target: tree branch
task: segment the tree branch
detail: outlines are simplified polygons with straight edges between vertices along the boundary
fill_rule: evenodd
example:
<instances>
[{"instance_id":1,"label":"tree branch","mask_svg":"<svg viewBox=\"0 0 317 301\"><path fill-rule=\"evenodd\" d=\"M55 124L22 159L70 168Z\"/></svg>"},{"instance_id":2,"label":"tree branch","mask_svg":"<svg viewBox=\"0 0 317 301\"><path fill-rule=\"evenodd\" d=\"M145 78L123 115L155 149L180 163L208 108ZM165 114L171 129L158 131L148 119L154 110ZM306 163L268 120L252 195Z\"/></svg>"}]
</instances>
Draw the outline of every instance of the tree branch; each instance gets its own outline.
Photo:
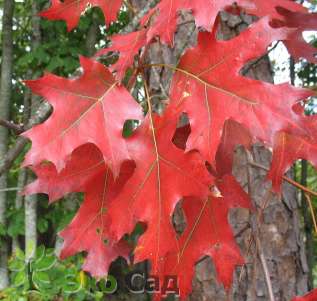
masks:
<instances>
[{"instance_id":1,"label":"tree branch","mask_svg":"<svg viewBox=\"0 0 317 301\"><path fill-rule=\"evenodd\" d=\"M259 238L257 236L256 239L257 247L258 251L258 255L260 259L264 274L267 285L270 301L275 301L274 293L273 292L273 288L269 271L266 259L264 255L264 254L261 242Z\"/></svg>"},{"instance_id":2,"label":"tree branch","mask_svg":"<svg viewBox=\"0 0 317 301\"><path fill-rule=\"evenodd\" d=\"M252 62L243 69L241 73L243 74L241 75L246 75L250 70L265 58L274 50L275 50L280 43L280 41L277 41L275 45L271 48L263 55L254 61Z\"/></svg>"},{"instance_id":3,"label":"tree branch","mask_svg":"<svg viewBox=\"0 0 317 301\"><path fill-rule=\"evenodd\" d=\"M17 134L21 134L24 130L23 126L19 125L16 124L6 120L0 118L0 125L14 131Z\"/></svg>"},{"instance_id":4,"label":"tree branch","mask_svg":"<svg viewBox=\"0 0 317 301\"><path fill-rule=\"evenodd\" d=\"M317 192L313 191L297 182L287 177L288 176L282 176L283 180L294 186L307 193L310 195L316 196L317 198ZM266 167L260 164L253 162L248 163L252 166L268 171L270 170Z\"/></svg>"},{"instance_id":5,"label":"tree branch","mask_svg":"<svg viewBox=\"0 0 317 301\"><path fill-rule=\"evenodd\" d=\"M20 136L17 140L15 144L7 153L3 159L0 163L0 176L9 170L13 164L15 160L24 149L28 142L28 141L29 140L22 136ZM40 123L46 120L50 114L51 112L51 106L47 103L43 103L38 110L30 120L25 129L29 129L35 125Z\"/></svg>"},{"instance_id":6,"label":"tree branch","mask_svg":"<svg viewBox=\"0 0 317 301\"><path fill-rule=\"evenodd\" d=\"M23 150L28 143L28 139L27 139L22 136L17 139L17 140L15 145L9 150L5 156L0 162L0 176L6 172L10 169L15 160ZM41 123L47 119L50 114L51 110L51 106L47 103L43 103L38 110L38 111L30 120L28 124L25 128L25 130L29 129L33 126L37 124ZM129 25L124 28L123 33L127 33L133 31L137 28L139 23L141 19L153 6L157 4L158 0L152 0L147 3L144 8L137 13L129 24ZM1 125L4 125L5 122Z\"/></svg>"}]
</instances>

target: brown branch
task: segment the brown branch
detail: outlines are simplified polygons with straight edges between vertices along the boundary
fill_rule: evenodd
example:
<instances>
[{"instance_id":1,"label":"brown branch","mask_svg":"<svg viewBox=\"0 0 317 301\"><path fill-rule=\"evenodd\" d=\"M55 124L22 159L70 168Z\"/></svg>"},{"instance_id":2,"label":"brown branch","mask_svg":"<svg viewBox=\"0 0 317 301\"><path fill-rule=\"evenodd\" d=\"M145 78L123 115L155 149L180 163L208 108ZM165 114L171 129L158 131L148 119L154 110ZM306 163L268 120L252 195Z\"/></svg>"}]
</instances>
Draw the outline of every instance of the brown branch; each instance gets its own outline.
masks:
<instances>
[{"instance_id":1,"label":"brown branch","mask_svg":"<svg viewBox=\"0 0 317 301\"><path fill-rule=\"evenodd\" d=\"M281 41L277 41L275 45L271 48L263 55L254 61L252 62L248 65L241 71L242 75L246 75L249 71L264 59L274 50L276 49L280 42Z\"/></svg>"},{"instance_id":2,"label":"brown branch","mask_svg":"<svg viewBox=\"0 0 317 301\"><path fill-rule=\"evenodd\" d=\"M306 187L295 181L291 179L286 176L282 176L283 180L294 186L307 193L310 195L316 196L317 198L317 192L311 190L307 187ZM252 166L268 171L270 170L266 167L260 164L253 162L248 163Z\"/></svg>"},{"instance_id":3,"label":"brown branch","mask_svg":"<svg viewBox=\"0 0 317 301\"><path fill-rule=\"evenodd\" d=\"M6 120L0 118L0 125L14 131L17 134L21 134L24 130L23 126L19 125L16 124Z\"/></svg>"},{"instance_id":4,"label":"brown branch","mask_svg":"<svg viewBox=\"0 0 317 301\"><path fill-rule=\"evenodd\" d=\"M0 163L0 176L9 170L13 164L15 160L20 154L24 149L28 142L28 141L29 140L22 136L20 136L17 140L15 144L7 153L3 159ZM46 120L50 114L51 110L51 106L47 103L43 103L38 110L30 120L25 129L29 129L35 125L40 123Z\"/></svg>"},{"instance_id":5,"label":"brown branch","mask_svg":"<svg viewBox=\"0 0 317 301\"><path fill-rule=\"evenodd\" d=\"M309 205L312 218L315 230L316 234L317 232L317 224L314 210L311 198L309 194L307 193L305 193L305 196Z\"/></svg>"},{"instance_id":6,"label":"brown branch","mask_svg":"<svg viewBox=\"0 0 317 301\"><path fill-rule=\"evenodd\" d=\"M248 192L250 199L254 203L254 207L256 210L256 220L254 219L251 220L251 226L253 234L253 239L255 239L256 246L256 250L260 260L263 270L270 301L275 301L272 283L267 263L260 238L260 229L259 227L261 223L260 221L261 219L260 214L263 214L263 212L268 203L266 200L261 207L261 211L257 210L257 205L253 197L252 184L252 175L251 162L253 162L253 157L251 152L246 149L245 152L247 165L246 166L247 170L247 174ZM267 199L269 200L270 190Z\"/></svg>"},{"instance_id":7,"label":"brown branch","mask_svg":"<svg viewBox=\"0 0 317 301\"><path fill-rule=\"evenodd\" d=\"M0 176L9 170L13 164L15 160L24 149L29 140L21 136L17 140L14 146L9 150L5 156L0 162ZM37 124L38 124L46 120L50 114L51 108L48 103L43 103L40 107L38 111L30 120L28 124L25 128L26 130ZM139 22L144 15L159 1L157 0L149 1L143 9L135 15L129 25L124 28L123 33L127 33L135 30L138 26Z\"/></svg>"},{"instance_id":8,"label":"brown branch","mask_svg":"<svg viewBox=\"0 0 317 301\"><path fill-rule=\"evenodd\" d=\"M264 254L261 242L258 237L256 239L256 243L258 251L258 253L261 263L265 277L265 278L267 285L270 301L275 301L274 293L273 292L273 288L269 271L266 259L264 255Z\"/></svg>"}]
</instances>

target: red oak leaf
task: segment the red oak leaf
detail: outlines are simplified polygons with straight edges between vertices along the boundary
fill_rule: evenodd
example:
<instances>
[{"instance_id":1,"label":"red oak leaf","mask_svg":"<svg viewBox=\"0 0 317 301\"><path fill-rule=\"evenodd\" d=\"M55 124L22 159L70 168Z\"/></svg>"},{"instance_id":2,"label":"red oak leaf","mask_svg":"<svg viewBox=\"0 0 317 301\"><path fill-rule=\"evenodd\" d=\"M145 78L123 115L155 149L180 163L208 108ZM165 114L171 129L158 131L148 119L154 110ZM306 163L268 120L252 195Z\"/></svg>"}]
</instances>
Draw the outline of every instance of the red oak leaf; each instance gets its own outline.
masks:
<instances>
[{"instance_id":1,"label":"red oak leaf","mask_svg":"<svg viewBox=\"0 0 317 301\"><path fill-rule=\"evenodd\" d=\"M59 174L57 171L53 163L47 162L43 162L36 166L32 166L31 168L37 176L37 180L30 184L24 189L24 193L28 195L38 193L44 193L48 195L51 203L71 192L82 192L86 191L87 185L95 175L105 171L105 163L102 155L98 149L92 144L87 144L80 147L73 152L70 159L66 163L66 167Z\"/></svg>"},{"instance_id":2,"label":"red oak leaf","mask_svg":"<svg viewBox=\"0 0 317 301\"><path fill-rule=\"evenodd\" d=\"M162 278L167 275L178 275L181 297L185 297L190 291L195 264L206 255L213 259L219 281L227 291L231 287L234 268L244 262L234 238L228 219L230 209L240 207L253 210L250 199L231 174L235 147L240 144L247 148L257 139L273 147L273 161L269 177L278 192L282 177L293 161L299 158L307 159L317 166L317 118L304 116L299 101L311 96L312 92L286 84L275 85L244 77L240 72L247 63L264 55L272 42L282 39L296 58L304 56L315 62L312 49L303 42L301 35L304 30L316 29L315 14L307 14L306 9L290 0L177 0L163 0L140 22L144 29L125 35L113 36L112 46L99 52L98 57L109 51L120 52L119 61L111 67L120 81L141 48L148 45L156 35L164 42L172 45L179 11L191 10L198 26L212 32L199 32L197 47L187 51L176 68L171 88L171 102L162 118L152 114L150 104L148 116L129 138L123 138L122 131L126 119L143 120L142 110L129 93L101 63L81 57L83 73L79 78L67 79L48 74L37 80L27 82L33 91L47 99L54 109L48 120L23 134L33 141L23 165L30 165L39 178L25 189L25 193L47 193L51 202L70 192L84 192L85 199L76 216L67 228L61 232L64 242L61 258L85 251L87 255L83 268L97 278L106 277L111 262L119 256L128 257L129 249L122 239L125 234L131 233L138 222L145 223L146 229L139 239L134 253L136 262L151 260L152 272ZM114 21L123 1L105 0L53 1L51 7L40 15L48 18L65 20L69 30L76 26L87 5L98 6L103 10L107 23ZM216 37L217 28L216 19L219 12L234 8L262 18L237 37L228 41L219 41ZM185 231L177 237L172 221L175 206L181 200L187 223ZM184 113L188 114L189 124L176 130L178 117ZM315 291L292 301L317 299Z\"/></svg>"},{"instance_id":3,"label":"red oak leaf","mask_svg":"<svg viewBox=\"0 0 317 301\"><path fill-rule=\"evenodd\" d=\"M130 233L138 221L146 223L147 229L138 242L135 252L135 258L137 262L149 259L152 264L152 270L156 275L159 270L161 261L168 252L177 249L176 235L171 220L175 206L180 199L185 196L206 196L209 191L208 185L212 184L212 179L206 170L204 162L196 151L185 154L171 142L177 123L165 117L155 119L150 115L132 137L128 139L129 150L135 159L136 167L134 174L124 187L110 207L108 212L112 216L121 216L122 208L126 208L125 217L110 225L114 239L119 239L126 233Z\"/></svg>"},{"instance_id":4,"label":"red oak leaf","mask_svg":"<svg viewBox=\"0 0 317 301\"><path fill-rule=\"evenodd\" d=\"M300 4L297 3L291 0L270 0L266 1L256 0L236 0L237 4L243 8L245 8L245 11L249 14L260 17L270 16L273 19L280 19L281 17L278 12L277 9L279 7L286 8L291 11L294 12L307 12L307 9Z\"/></svg>"},{"instance_id":5,"label":"red oak leaf","mask_svg":"<svg viewBox=\"0 0 317 301\"><path fill-rule=\"evenodd\" d=\"M216 165L217 169L214 173L217 177L214 189L214 196L210 196L205 199L189 198L185 198L182 205L186 218L187 226L184 232L179 239L179 251L175 253L170 252L162 264L164 266L161 276L163 280L165 275L177 275L181 298L185 298L190 292L195 263L205 255L209 255L214 261L219 282L221 282L227 290L231 287L234 270L236 266L245 263L236 244L228 220L229 209L238 207L250 209L254 209L247 194L231 174L233 156L234 150L237 145L243 145L248 148L251 146L252 140L248 132L239 124L229 119L225 124L221 143L216 156ZM178 128L174 136L174 143L183 148L190 132L190 126L186 125ZM162 296L158 295L157 300Z\"/></svg>"},{"instance_id":6,"label":"red oak leaf","mask_svg":"<svg viewBox=\"0 0 317 301\"><path fill-rule=\"evenodd\" d=\"M147 23L149 18L155 18L153 24L148 28L147 39L149 43L155 36L159 36L161 41L169 45L173 45L174 38L174 34L176 30L177 20L177 15L180 10L188 8L186 6L187 0L180 0L176 1L172 0L163 0L145 16L141 22L144 26Z\"/></svg>"},{"instance_id":7,"label":"red oak leaf","mask_svg":"<svg viewBox=\"0 0 317 301\"><path fill-rule=\"evenodd\" d=\"M234 5L238 5L242 9L248 14L260 17L269 16L272 18L280 18L281 16L277 13L276 8L278 6L283 7L287 7L289 10L294 11L306 12L306 10L303 6L292 1L286 0L270 0L266 1L260 0L224 0L220 1L214 0L213 1L207 0L192 1L188 0L187 3L187 8L192 10L193 14L195 18L196 25L204 28L210 31L213 27L215 23L216 18L220 11L230 9Z\"/></svg>"},{"instance_id":8,"label":"red oak leaf","mask_svg":"<svg viewBox=\"0 0 317 301\"><path fill-rule=\"evenodd\" d=\"M32 147L25 158L24 165L37 165L44 160L51 161L59 171L63 168L67 157L75 149L81 145L88 143L93 143L100 149L107 164L117 176L121 163L125 160L130 159L125 140L122 136L123 125L127 119L143 119L142 110L126 89L115 81L111 73L101 64L95 61L81 57L81 64L84 71L81 77L73 79L67 79L48 74L41 78L33 81L27 81L27 85L31 88L33 92L42 96L53 106L54 110L50 118L42 124L34 127L22 135L32 140Z\"/></svg>"},{"instance_id":9,"label":"red oak leaf","mask_svg":"<svg viewBox=\"0 0 317 301\"><path fill-rule=\"evenodd\" d=\"M229 119L225 122L222 135L221 142L217 151L216 156L216 169L218 177L224 176L224 175L232 173L233 161L234 152L235 148L239 145L243 146L248 149L250 148L253 142L249 132L241 125L234 121Z\"/></svg>"},{"instance_id":10,"label":"red oak leaf","mask_svg":"<svg viewBox=\"0 0 317 301\"><path fill-rule=\"evenodd\" d=\"M220 144L216 154L216 170L212 170L212 166L207 166L211 168L210 172L217 177L221 177L227 174L231 174L232 172L234 151L238 145L243 146L249 150L253 142L252 138L247 130L243 126L236 122L232 120L227 120L224 126ZM186 150L186 143L191 132L190 123L176 129L173 139L173 143L181 149Z\"/></svg>"},{"instance_id":11,"label":"red oak leaf","mask_svg":"<svg viewBox=\"0 0 317 301\"><path fill-rule=\"evenodd\" d=\"M283 28L272 31L268 18L263 18L237 37L228 41L217 41L216 36L216 27L212 34L205 32L199 34L197 47L188 50L182 58L175 74L171 88L171 98L180 111L188 114L191 127L191 133L187 142L187 150L198 149L209 162L214 163L214 158L219 145L225 121L231 119L243 125L253 136L271 145L275 134L294 123L303 134L307 132L298 121L298 117L292 109L293 105L298 101L312 95L312 91L296 88L288 84L274 85L244 77L239 72L247 62L264 54L267 48L273 41L283 39L289 32Z\"/></svg>"},{"instance_id":12,"label":"red oak leaf","mask_svg":"<svg viewBox=\"0 0 317 301\"><path fill-rule=\"evenodd\" d=\"M228 213L231 208L241 207L249 209L252 207L248 196L236 181L232 175L226 175L221 179L217 185L221 193L221 197L214 197L210 196L205 199L185 198L182 204L187 223L187 227L179 239L179 252L175 253L170 253L164 263L164 275L177 275L179 283L180 293L181 297L185 297L190 293L192 286L192 278L194 274L194 266L201 258L207 255L213 259L216 269L218 278L227 290L231 287L234 269L238 265L242 265L244 262L234 238L228 219Z\"/></svg>"},{"instance_id":13,"label":"red oak leaf","mask_svg":"<svg viewBox=\"0 0 317 301\"><path fill-rule=\"evenodd\" d=\"M316 301L317 299L317 289L315 289L304 296L302 297L297 297L291 300L292 301Z\"/></svg>"},{"instance_id":14,"label":"red oak leaf","mask_svg":"<svg viewBox=\"0 0 317 301\"><path fill-rule=\"evenodd\" d=\"M130 250L124 241L116 242L111 240L108 232L108 228L111 218L107 212L107 208L116 195L132 174L134 169L132 164L127 163L123 164L118 180L115 183L111 172L105 165L102 155L98 149L92 144L87 144L75 150L68 160L65 168L58 174L54 166L50 163L44 163L39 166L33 168L38 177L38 179L27 187L25 193L29 194L34 193L47 193L51 201L61 197L70 192L76 192L80 191L85 193L85 199L73 221L59 234L64 238L64 242L61 252L61 258L65 258L86 250L88 254L83 267L83 268L97 278L106 277L111 262L119 256L127 257Z\"/></svg>"},{"instance_id":15,"label":"red oak leaf","mask_svg":"<svg viewBox=\"0 0 317 301\"><path fill-rule=\"evenodd\" d=\"M294 161L298 159L305 159L309 161L317 168L317 120L316 116L310 116L303 119L303 126L305 126L307 131L307 135L299 135L295 133L297 132L292 132L292 128L288 131L284 132L280 132L275 136L273 155L271 168L269 173L268 178L272 180L273 187L275 191L279 192L281 188L282 178L284 174L291 166Z\"/></svg>"},{"instance_id":16,"label":"red oak leaf","mask_svg":"<svg viewBox=\"0 0 317 301\"><path fill-rule=\"evenodd\" d=\"M146 35L147 31L145 29L133 32L123 35L116 35L111 38L112 43L111 47L101 50L96 54L96 58L106 54L111 51L119 52L120 54L118 61L113 65L109 68L113 71L116 71L116 77L120 80L122 80L124 76L126 71L129 67L133 66L134 58L138 53L140 48L146 45L147 40L146 39Z\"/></svg>"},{"instance_id":17,"label":"red oak leaf","mask_svg":"<svg viewBox=\"0 0 317 301\"><path fill-rule=\"evenodd\" d=\"M64 241L60 255L61 259L71 256L83 251L87 251L87 256L83 265L83 269L98 279L106 276L111 263L115 259L120 256L124 257L128 260L129 249L127 245L123 240L117 243L109 239L108 226L111 218L107 212L107 208L113 199L113 197L120 187L114 180L109 169L105 169L102 173L97 174L95 178L88 182L84 201L75 217L72 221L60 234Z\"/></svg>"},{"instance_id":18,"label":"red oak leaf","mask_svg":"<svg viewBox=\"0 0 317 301\"><path fill-rule=\"evenodd\" d=\"M142 23L143 25L147 23L150 17L155 16L155 20L149 28L147 35L148 37L148 41L152 40L155 36L159 36L162 42L173 45L174 34L176 30L178 12L182 10L191 10L195 19L196 25L205 29L211 31L215 23L216 18L220 11L230 9L233 5L237 5L247 13L260 17L269 16L277 19L281 17L276 10L276 7L287 7L289 10L297 12L306 12L307 10L301 5L289 0L268 0L270 1L257 0L253 1L249 0L199 0L195 1L189 0L181 0L177 1L169 0L162 0L151 12L144 17Z\"/></svg>"},{"instance_id":19,"label":"red oak leaf","mask_svg":"<svg viewBox=\"0 0 317 301\"><path fill-rule=\"evenodd\" d=\"M285 8L279 7L277 10L280 15L283 16L283 22L278 24L289 27L295 28L295 31L288 36L288 38L283 41L292 56L297 60L301 58L305 58L312 63L317 63L317 57L316 59L317 49L313 46L306 42L303 37L303 31L317 30L317 13L312 13L294 12L289 10Z\"/></svg>"},{"instance_id":20,"label":"red oak leaf","mask_svg":"<svg viewBox=\"0 0 317 301\"><path fill-rule=\"evenodd\" d=\"M51 20L66 20L68 32L78 25L80 17L90 5L100 7L104 14L107 26L111 22L117 20L117 14L119 10L122 5L123 0L67 0L63 1L57 0L52 0L52 4L50 8L40 13L40 17L41 16Z\"/></svg>"}]
</instances>

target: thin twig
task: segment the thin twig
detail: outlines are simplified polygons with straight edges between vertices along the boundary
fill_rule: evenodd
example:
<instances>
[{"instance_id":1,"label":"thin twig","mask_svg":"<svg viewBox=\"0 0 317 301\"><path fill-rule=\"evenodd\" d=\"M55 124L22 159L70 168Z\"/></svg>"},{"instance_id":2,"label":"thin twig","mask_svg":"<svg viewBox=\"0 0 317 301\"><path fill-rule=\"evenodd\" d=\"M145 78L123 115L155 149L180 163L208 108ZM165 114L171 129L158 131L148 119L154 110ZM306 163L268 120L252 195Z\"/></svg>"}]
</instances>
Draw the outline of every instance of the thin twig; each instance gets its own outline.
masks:
<instances>
[{"instance_id":1,"label":"thin twig","mask_svg":"<svg viewBox=\"0 0 317 301\"><path fill-rule=\"evenodd\" d=\"M267 207L271 199L272 193L271 189L270 191L269 189L266 194L263 202L260 208L259 213L257 217L257 223L260 224L264 221L263 220L264 211ZM249 242L246 255L248 257L251 252L252 245L254 241L254 236L251 235L249 241ZM244 264L241 269L238 282L239 284L242 280L242 279L245 269L245 264ZM251 225L248 226L251 227Z\"/></svg>"},{"instance_id":2,"label":"thin twig","mask_svg":"<svg viewBox=\"0 0 317 301\"><path fill-rule=\"evenodd\" d=\"M19 125L16 124L6 120L2 119L0 119L0 125L14 131L16 134L20 134L24 131L23 126Z\"/></svg>"},{"instance_id":3,"label":"thin twig","mask_svg":"<svg viewBox=\"0 0 317 301\"><path fill-rule=\"evenodd\" d=\"M277 41L276 44L263 55L254 61L249 64L246 68L242 70L242 75L246 75L250 70L265 58L274 50L276 49L280 42L281 41Z\"/></svg>"},{"instance_id":4,"label":"thin twig","mask_svg":"<svg viewBox=\"0 0 317 301\"><path fill-rule=\"evenodd\" d=\"M317 232L317 224L314 210L311 198L309 194L307 193L305 193L305 196L309 205L312 218L315 230L316 234Z\"/></svg>"},{"instance_id":5,"label":"thin twig","mask_svg":"<svg viewBox=\"0 0 317 301\"><path fill-rule=\"evenodd\" d=\"M313 191L307 187L306 187L286 176L281 177L287 182L296 187L313 196L316 196L317 198L317 192ZM260 164L253 162L248 163L252 166L268 171L270 170L266 167Z\"/></svg>"},{"instance_id":6,"label":"thin twig","mask_svg":"<svg viewBox=\"0 0 317 301\"><path fill-rule=\"evenodd\" d=\"M0 189L0 192L17 191L21 190L21 188L17 187L13 187L11 188Z\"/></svg>"},{"instance_id":7,"label":"thin twig","mask_svg":"<svg viewBox=\"0 0 317 301\"><path fill-rule=\"evenodd\" d=\"M16 159L24 149L28 142L28 141L29 140L22 136L20 136L17 140L14 146L9 150L5 156L0 162L0 176L8 170L10 169ZM25 128L26 130L30 128L35 125L40 123L47 119L50 114L52 108L51 107L48 103L43 103L40 107L37 112L30 120L28 124Z\"/></svg>"},{"instance_id":8,"label":"thin twig","mask_svg":"<svg viewBox=\"0 0 317 301\"><path fill-rule=\"evenodd\" d=\"M177 67L169 64L156 63L154 64L148 64L143 66L143 68L152 67L164 67L180 72L193 78L205 85L212 88L217 88L207 82L206 82L198 76L192 73ZM282 176L283 180L284 180L309 194L317 197L317 193L291 179L285 176ZM249 162L252 166L256 167L269 171L269 169L264 166L254 162Z\"/></svg>"},{"instance_id":9,"label":"thin twig","mask_svg":"<svg viewBox=\"0 0 317 301\"><path fill-rule=\"evenodd\" d=\"M8 152L5 157L1 160L0 165L0 177L4 173L11 168L12 165L15 160L24 149L29 140L23 137L19 137L16 143ZM151 0L153 1L148 1L144 8L137 13L133 18L129 25L124 28L123 33L127 33L135 30L138 26L139 22L144 15L159 1L157 0ZM30 122L26 128L27 129L31 128L34 125L42 122L46 120L51 112L51 108L48 103L43 103L39 109L39 113L35 114L31 119Z\"/></svg>"},{"instance_id":10,"label":"thin twig","mask_svg":"<svg viewBox=\"0 0 317 301\"><path fill-rule=\"evenodd\" d=\"M246 158L247 166L246 164L247 172L247 176L248 192L250 200L254 202L254 207L256 210L256 220L251 219L252 230L253 234L253 239L255 239L256 245L256 251L259 257L265 276L266 285L268 290L269 296L269 301L275 301L272 284L267 263L262 246L260 239L259 240L260 234L260 229L259 227L261 218L260 215L261 213L261 216L268 203L267 199L262 205L260 213L257 208L257 204L254 200L253 195L254 195L252 187L252 171L250 163L253 162L253 157L251 152L245 149ZM267 196L270 196L270 193L267 193ZM271 198L267 197L268 201Z\"/></svg>"},{"instance_id":11,"label":"thin twig","mask_svg":"<svg viewBox=\"0 0 317 301\"><path fill-rule=\"evenodd\" d=\"M259 257L262 265L268 290L269 294L270 301L275 301L272 284L270 275L266 259L264 255L262 246L260 241L257 237L256 239L258 250Z\"/></svg>"},{"instance_id":12,"label":"thin twig","mask_svg":"<svg viewBox=\"0 0 317 301\"><path fill-rule=\"evenodd\" d=\"M134 16L136 13L136 11L132 4L131 4L129 0L125 0L124 3L127 7L133 14Z\"/></svg>"}]
</instances>

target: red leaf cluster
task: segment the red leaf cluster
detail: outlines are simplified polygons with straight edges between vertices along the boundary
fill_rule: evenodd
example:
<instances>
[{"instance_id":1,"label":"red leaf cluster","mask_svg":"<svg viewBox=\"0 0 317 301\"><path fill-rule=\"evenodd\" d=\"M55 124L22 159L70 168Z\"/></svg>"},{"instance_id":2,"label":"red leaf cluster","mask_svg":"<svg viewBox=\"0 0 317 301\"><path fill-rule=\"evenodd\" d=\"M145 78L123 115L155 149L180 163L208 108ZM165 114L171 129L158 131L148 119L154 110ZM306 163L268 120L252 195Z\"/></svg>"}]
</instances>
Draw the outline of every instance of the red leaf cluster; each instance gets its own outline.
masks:
<instances>
[{"instance_id":1,"label":"red leaf cluster","mask_svg":"<svg viewBox=\"0 0 317 301\"><path fill-rule=\"evenodd\" d=\"M130 249L123 237L131 232L139 221L147 226L134 249L134 262L150 260L153 273L162 278L166 275L178 275L181 298L190 294L195 262L205 256L210 256L214 262L219 280L229 291L235 267L244 263L228 221L228 213L231 208L241 207L253 210L249 197L232 175L233 154L237 144L248 148L256 141L261 141L273 149L273 160L269 176L276 191L280 190L282 177L295 159L304 158L317 165L317 118L304 116L302 101L313 95L311 91L294 87L288 84L275 85L241 76L241 70L247 63L264 55L272 42L282 40L295 58L306 58L312 62L316 61L313 48L305 43L301 37L303 31L316 28L316 17L300 5L288 0L178 0L162 0L142 20L138 31L112 37L112 46L97 53L96 58L112 51L120 53L118 61L108 69L94 59L80 58L83 72L80 77L68 79L49 74L39 79L26 82L33 92L42 96L53 106L53 113L47 121L23 134L32 141L32 147L25 158L24 166L30 166L39 178L25 189L25 193L46 193L53 202L71 192L84 192L84 202L70 225L60 233L64 240L62 258L83 251L88 252L83 268L98 278L106 276L111 262L119 256L129 258ZM134 60L141 48L145 52L154 40L172 45L178 24L178 16L183 11L191 12L200 31L197 46L186 51L177 67L167 66L175 71L170 91L170 101L163 116L158 116L150 110L144 118L140 106L120 81L124 78L127 69L142 70L142 62ZM77 25L80 16L89 5L102 8L107 23L114 21L122 4L121 0L64 0L52 0L52 6L40 14L50 19L66 20L69 31ZM223 9L237 14L243 12L259 17L256 22L234 39L225 42L217 39L218 15ZM176 234L171 217L180 199L187 223L185 231L180 235ZM128 139L121 133L127 120L137 120L140 125ZM189 124L180 128L176 125L182 113L188 114ZM149 105L150 97L145 84L145 94ZM314 300L308 296L296 300Z\"/></svg>"}]
</instances>

